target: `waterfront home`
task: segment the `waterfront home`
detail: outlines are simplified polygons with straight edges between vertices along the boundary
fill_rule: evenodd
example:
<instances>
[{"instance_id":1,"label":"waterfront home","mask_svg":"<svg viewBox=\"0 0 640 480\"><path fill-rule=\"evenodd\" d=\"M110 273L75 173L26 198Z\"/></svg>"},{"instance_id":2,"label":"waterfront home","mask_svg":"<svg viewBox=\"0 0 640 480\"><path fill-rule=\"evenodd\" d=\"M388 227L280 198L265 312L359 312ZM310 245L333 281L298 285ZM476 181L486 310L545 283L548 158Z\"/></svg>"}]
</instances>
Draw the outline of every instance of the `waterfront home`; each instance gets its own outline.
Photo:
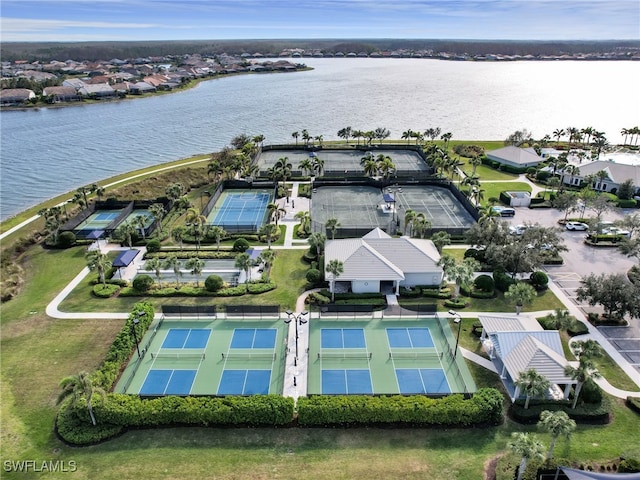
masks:
<instances>
[{"instance_id":1,"label":"waterfront home","mask_svg":"<svg viewBox=\"0 0 640 480\"><path fill-rule=\"evenodd\" d=\"M538 155L533 148L521 148L514 146L508 146L502 148L490 151L486 155L489 160L495 161L501 164L517 168L523 168L534 167L545 160Z\"/></svg>"}]
</instances>

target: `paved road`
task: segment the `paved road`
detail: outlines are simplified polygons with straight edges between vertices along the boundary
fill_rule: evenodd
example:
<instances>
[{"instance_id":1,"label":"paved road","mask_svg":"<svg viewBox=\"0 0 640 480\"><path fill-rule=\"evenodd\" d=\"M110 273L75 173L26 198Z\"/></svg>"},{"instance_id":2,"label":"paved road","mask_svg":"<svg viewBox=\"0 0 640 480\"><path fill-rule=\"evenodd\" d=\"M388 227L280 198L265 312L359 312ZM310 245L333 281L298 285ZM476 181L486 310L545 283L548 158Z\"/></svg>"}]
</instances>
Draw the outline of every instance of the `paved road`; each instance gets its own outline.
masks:
<instances>
[{"instance_id":1,"label":"paved road","mask_svg":"<svg viewBox=\"0 0 640 480\"><path fill-rule=\"evenodd\" d=\"M591 307L585 302L577 302L575 291L580 285L580 280L591 273L600 274L625 273L634 265L635 261L621 254L617 249L609 248L594 248L584 244L585 232L572 232L563 230L561 234L569 251L563 253L564 264L560 266L548 266L544 268L550 277L561 289L568 298L586 314L590 312L602 312L602 308L598 306ZM628 327L598 327L599 331L605 336L616 349L636 370L640 371L640 322L635 321ZM557 221L565 216L555 209L539 209L517 208L515 217L509 221L514 224L523 223L538 223L544 226L558 226ZM609 213L604 215L602 219L614 221L623 218L623 215L636 213L637 211L618 213Z\"/></svg>"}]
</instances>

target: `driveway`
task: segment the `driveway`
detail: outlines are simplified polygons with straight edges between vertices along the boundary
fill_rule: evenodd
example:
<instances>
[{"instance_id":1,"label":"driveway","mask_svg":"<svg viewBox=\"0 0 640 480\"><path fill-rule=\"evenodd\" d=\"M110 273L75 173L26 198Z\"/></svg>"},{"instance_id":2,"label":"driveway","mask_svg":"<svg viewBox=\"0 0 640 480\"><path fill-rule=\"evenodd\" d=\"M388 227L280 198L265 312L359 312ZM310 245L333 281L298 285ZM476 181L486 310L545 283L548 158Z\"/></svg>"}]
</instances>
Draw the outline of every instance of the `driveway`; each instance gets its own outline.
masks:
<instances>
[{"instance_id":1,"label":"driveway","mask_svg":"<svg viewBox=\"0 0 640 480\"><path fill-rule=\"evenodd\" d=\"M591 312L602 312L602 308L598 306L592 307L585 303L577 301L575 292L580 285L580 280L591 273L600 274L625 273L634 265L635 260L627 257L614 248L596 248L588 246L584 243L585 232L569 231L563 228L561 234L569 251L562 253L564 261L563 265L557 266L548 266L544 268L548 275L585 314ZM630 364L640 371L640 322L635 321L628 327L598 327L598 329ZM559 226L557 220L564 218L564 214L554 209L530 209L522 207L517 207L515 216L507 221L512 224L529 223L538 223L546 227ZM602 216L604 220L614 221L623 218L624 213L610 212ZM626 213L637 213L634 211Z\"/></svg>"}]
</instances>

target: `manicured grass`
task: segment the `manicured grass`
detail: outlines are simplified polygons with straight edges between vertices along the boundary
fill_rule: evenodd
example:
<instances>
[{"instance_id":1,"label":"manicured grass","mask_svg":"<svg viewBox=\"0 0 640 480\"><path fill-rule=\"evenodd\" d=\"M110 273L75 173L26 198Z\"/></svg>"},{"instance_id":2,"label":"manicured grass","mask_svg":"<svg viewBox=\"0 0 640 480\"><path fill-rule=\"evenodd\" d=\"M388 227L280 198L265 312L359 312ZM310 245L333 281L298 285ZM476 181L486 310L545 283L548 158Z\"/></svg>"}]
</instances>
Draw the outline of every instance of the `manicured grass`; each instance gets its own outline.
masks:
<instances>
[{"instance_id":1,"label":"manicured grass","mask_svg":"<svg viewBox=\"0 0 640 480\"><path fill-rule=\"evenodd\" d=\"M468 248L460 248L444 247L443 250L442 254L445 255L445 254L452 257L457 261L455 262L461 262L464 258L464 254L467 249Z\"/></svg>"},{"instance_id":2,"label":"manicured grass","mask_svg":"<svg viewBox=\"0 0 640 480\"><path fill-rule=\"evenodd\" d=\"M489 197L499 198L502 191L524 191L531 192L531 187L529 184L522 182L485 182L481 183L481 187L484 191L484 199L483 204L488 204Z\"/></svg>"},{"instance_id":3,"label":"manicured grass","mask_svg":"<svg viewBox=\"0 0 640 480\"><path fill-rule=\"evenodd\" d=\"M487 165L478 165L476 168L476 173L479 177L481 182L485 182L497 180L511 180L516 179L519 175L497 170ZM469 160L461 156L461 160L466 164L460 168L470 177L473 171L473 166L469 164Z\"/></svg>"}]
</instances>

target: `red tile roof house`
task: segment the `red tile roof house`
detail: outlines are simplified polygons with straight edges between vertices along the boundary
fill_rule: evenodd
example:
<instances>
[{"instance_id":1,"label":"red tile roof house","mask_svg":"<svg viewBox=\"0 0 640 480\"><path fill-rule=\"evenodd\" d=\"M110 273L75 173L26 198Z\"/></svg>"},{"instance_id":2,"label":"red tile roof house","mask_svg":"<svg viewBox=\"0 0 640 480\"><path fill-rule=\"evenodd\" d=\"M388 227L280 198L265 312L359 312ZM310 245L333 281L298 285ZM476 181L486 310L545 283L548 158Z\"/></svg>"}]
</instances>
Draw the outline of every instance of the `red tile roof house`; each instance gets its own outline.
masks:
<instances>
[{"instance_id":1,"label":"red tile roof house","mask_svg":"<svg viewBox=\"0 0 640 480\"><path fill-rule=\"evenodd\" d=\"M27 89L4 89L0 91L0 105L10 106L26 104L29 100L37 98L34 91Z\"/></svg>"}]
</instances>

